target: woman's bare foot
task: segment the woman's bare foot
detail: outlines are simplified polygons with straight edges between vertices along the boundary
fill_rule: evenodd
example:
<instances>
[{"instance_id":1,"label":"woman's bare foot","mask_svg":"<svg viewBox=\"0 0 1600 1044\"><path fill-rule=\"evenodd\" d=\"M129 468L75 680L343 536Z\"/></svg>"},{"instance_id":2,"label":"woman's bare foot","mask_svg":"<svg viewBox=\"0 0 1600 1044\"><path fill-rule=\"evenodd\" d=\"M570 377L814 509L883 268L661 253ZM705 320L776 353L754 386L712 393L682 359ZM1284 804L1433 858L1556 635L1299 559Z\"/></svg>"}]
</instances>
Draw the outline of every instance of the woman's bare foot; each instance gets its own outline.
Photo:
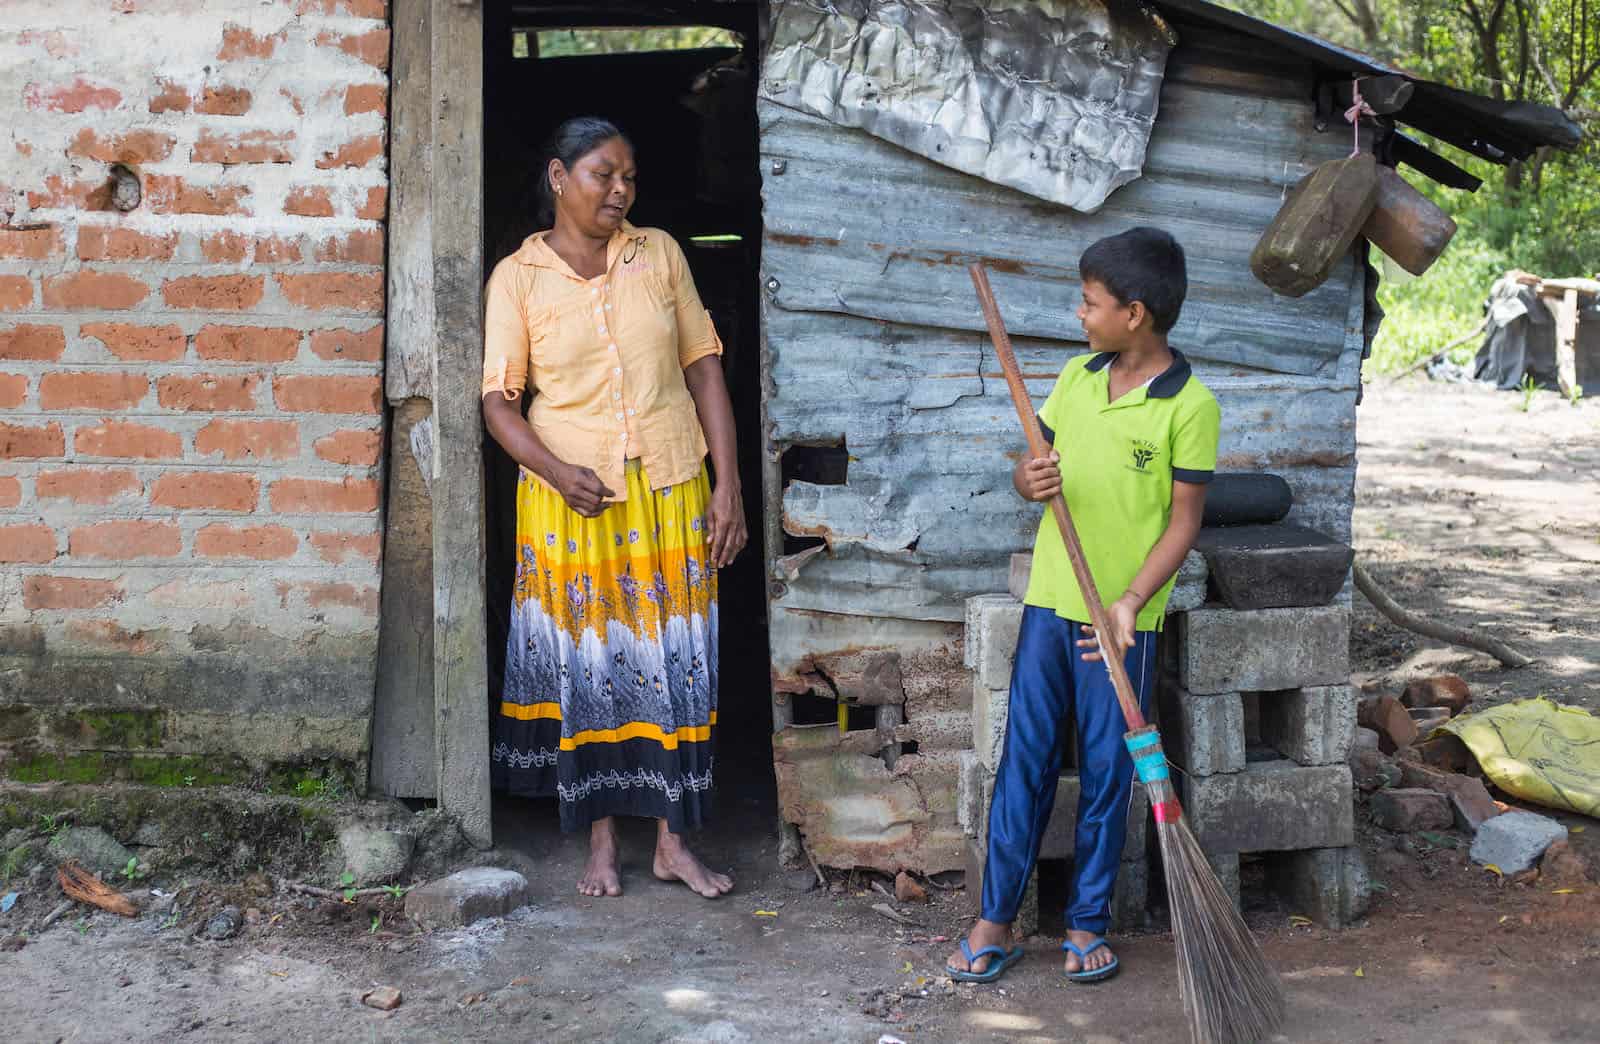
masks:
<instances>
[{"instance_id":1,"label":"woman's bare foot","mask_svg":"<svg viewBox=\"0 0 1600 1044\"><path fill-rule=\"evenodd\" d=\"M1067 952L1064 963L1064 971L1069 974L1100 969L1110 964L1115 957L1108 944L1088 953L1087 958L1081 961L1075 953ZM1081 949L1085 948L1092 944L1099 936L1092 932L1076 930L1070 930L1066 933L1068 940Z\"/></svg>"},{"instance_id":2,"label":"woman's bare foot","mask_svg":"<svg viewBox=\"0 0 1600 1044\"><path fill-rule=\"evenodd\" d=\"M709 871L689 849L680 835L671 832L667 829L665 820L658 820L658 839L654 857L653 872L657 878L667 881L679 881L705 898L716 898L732 890L733 882L729 876Z\"/></svg>"},{"instance_id":3,"label":"woman's bare foot","mask_svg":"<svg viewBox=\"0 0 1600 1044\"><path fill-rule=\"evenodd\" d=\"M608 817L594 822L591 828L590 853L583 876L578 883L577 890L580 894L593 897L613 897L622 895L619 870L618 851L614 820Z\"/></svg>"},{"instance_id":4,"label":"woman's bare foot","mask_svg":"<svg viewBox=\"0 0 1600 1044\"><path fill-rule=\"evenodd\" d=\"M1011 942L1010 925L979 919L967 936L968 945L974 954L989 946L998 946L1006 950ZM959 947L947 960L947 967L959 971L969 971L979 975L986 971L993 956L987 954L969 963Z\"/></svg>"}]
</instances>

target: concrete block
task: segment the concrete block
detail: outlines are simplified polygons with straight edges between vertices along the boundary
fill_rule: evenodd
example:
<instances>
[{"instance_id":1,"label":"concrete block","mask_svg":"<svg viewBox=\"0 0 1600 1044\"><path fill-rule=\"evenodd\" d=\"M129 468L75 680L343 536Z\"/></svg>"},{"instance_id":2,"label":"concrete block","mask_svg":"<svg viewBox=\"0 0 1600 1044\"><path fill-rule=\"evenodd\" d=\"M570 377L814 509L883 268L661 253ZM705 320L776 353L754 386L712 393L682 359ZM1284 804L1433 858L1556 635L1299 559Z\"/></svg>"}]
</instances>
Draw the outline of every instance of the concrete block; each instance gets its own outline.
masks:
<instances>
[{"instance_id":1,"label":"concrete block","mask_svg":"<svg viewBox=\"0 0 1600 1044\"><path fill-rule=\"evenodd\" d=\"M975 751L962 751L960 757L957 804L958 823L967 837L984 839L987 835L987 815L994 784L994 774L983 765Z\"/></svg>"},{"instance_id":2,"label":"concrete block","mask_svg":"<svg viewBox=\"0 0 1600 1044\"><path fill-rule=\"evenodd\" d=\"M1354 549L1314 531L1296 525L1280 523L1202 529L1196 540L1196 550L1204 556L1216 593L1228 607L1239 610L1326 605L1339 593L1349 572Z\"/></svg>"},{"instance_id":3,"label":"concrete block","mask_svg":"<svg viewBox=\"0 0 1600 1044\"><path fill-rule=\"evenodd\" d=\"M1480 826L1470 850L1472 860L1481 865L1495 865L1508 877L1537 865L1544 852L1555 842L1568 839L1568 829L1552 818L1521 810L1513 810L1489 819Z\"/></svg>"},{"instance_id":4,"label":"concrete block","mask_svg":"<svg viewBox=\"0 0 1600 1044\"><path fill-rule=\"evenodd\" d=\"M1204 776L1242 771L1246 763L1245 724L1244 704L1240 692L1195 695L1175 684L1163 683L1160 694L1162 729L1169 758L1191 776Z\"/></svg>"},{"instance_id":5,"label":"concrete block","mask_svg":"<svg viewBox=\"0 0 1600 1044\"><path fill-rule=\"evenodd\" d=\"M1224 890L1231 896L1236 910L1242 906L1242 879L1239 854L1235 852L1207 852L1206 857Z\"/></svg>"},{"instance_id":6,"label":"concrete block","mask_svg":"<svg viewBox=\"0 0 1600 1044\"><path fill-rule=\"evenodd\" d=\"M1061 775L1058 781L1054 806L1041 843L1039 859L1064 859L1072 857L1075 847L1075 834L1077 811L1081 788L1078 775ZM1124 861L1145 859L1145 855L1149 816L1148 794L1143 784L1135 782L1127 814L1127 833L1121 856Z\"/></svg>"},{"instance_id":7,"label":"concrete block","mask_svg":"<svg viewBox=\"0 0 1600 1044\"><path fill-rule=\"evenodd\" d=\"M1354 686L1342 685L1316 686L1278 692L1263 692L1258 695L1261 740L1284 756L1306 766L1334 764L1346 760L1349 755L1355 735L1357 696Z\"/></svg>"},{"instance_id":8,"label":"concrete block","mask_svg":"<svg viewBox=\"0 0 1600 1044\"><path fill-rule=\"evenodd\" d=\"M1348 765L1302 767L1286 760L1249 763L1242 772L1204 777L1191 777L1187 782L1185 809L1198 840L1208 852L1261 852L1340 847L1351 844L1354 837L1352 777Z\"/></svg>"},{"instance_id":9,"label":"concrete block","mask_svg":"<svg viewBox=\"0 0 1600 1044\"><path fill-rule=\"evenodd\" d=\"M981 683L992 689L1008 688L1023 611L1023 603L1006 595L982 595L967 599L966 607L966 624L963 659L966 665L974 671Z\"/></svg>"},{"instance_id":10,"label":"concrete block","mask_svg":"<svg viewBox=\"0 0 1600 1044\"><path fill-rule=\"evenodd\" d=\"M1268 883L1288 901L1292 912L1308 917L1325 927L1337 929L1349 926L1365 915L1370 904L1371 880L1361 849L1355 845L1276 854L1268 856L1267 871Z\"/></svg>"},{"instance_id":11,"label":"concrete block","mask_svg":"<svg viewBox=\"0 0 1600 1044\"><path fill-rule=\"evenodd\" d=\"M1111 931L1120 933L1144 929L1147 925L1149 889L1149 863L1141 858L1136 860L1126 860L1121 863L1113 892L1111 918Z\"/></svg>"},{"instance_id":12,"label":"concrete block","mask_svg":"<svg viewBox=\"0 0 1600 1044\"><path fill-rule=\"evenodd\" d=\"M965 893L972 912L981 916L983 880L987 851L987 838L977 838L967 841L966 852ZM1012 929L1020 938L1035 934L1039 928L1039 901L1037 868L1029 877Z\"/></svg>"},{"instance_id":13,"label":"concrete block","mask_svg":"<svg viewBox=\"0 0 1600 1044\"><path fill-rule=\"evenodd\" d=\"M1264 691L1349 683L1349 610L1342 607L1327 607L1270 609L1244 612L1224 609L1197 609L1180 615L1180 681L1191 693L1208 694L1235 691Z\"/></svg>"},{"instance_id":14,"label":"concrete block","mask_svg":"<svg viewBox=\"0 0 1600 1044\"><path fill-rule=\"evenodd\" d=\"M1006 730L1009 700L1009 689L992 689L982 684L981 680L974 676L971 722L973 738L972 746L982 764L991 774L996 771L1002 753Z\"/></svg>"},{"instance_id":15,"label":"concrete block","mask_svg":"<svg viewBox=\"0 0 1600 1044\"><path fill-rule=\"evenodd\" d=\"M1167 613L1177 613L1200 607L1206 601L1208 571L1204 557L1198 551L1190 551L1180 566L1166 609ZM1032 553L1016 553L1011 556L1008 580L1008 593L1019 602L1024 600L1031 575Z\"/></svg>"},{"instance_id":16,"label":"concrete block","mask_svg":"<svg viewBox=\"0 0 1600 1044\"><path fill-rule=\"evenodd\" d=\"M428 929L458 927L489 917L503 916L527 902L527 881L521 874L508 870L486 867L472 867L411 890L405 898L406 916Z\"/></svg>"}]
</instances>

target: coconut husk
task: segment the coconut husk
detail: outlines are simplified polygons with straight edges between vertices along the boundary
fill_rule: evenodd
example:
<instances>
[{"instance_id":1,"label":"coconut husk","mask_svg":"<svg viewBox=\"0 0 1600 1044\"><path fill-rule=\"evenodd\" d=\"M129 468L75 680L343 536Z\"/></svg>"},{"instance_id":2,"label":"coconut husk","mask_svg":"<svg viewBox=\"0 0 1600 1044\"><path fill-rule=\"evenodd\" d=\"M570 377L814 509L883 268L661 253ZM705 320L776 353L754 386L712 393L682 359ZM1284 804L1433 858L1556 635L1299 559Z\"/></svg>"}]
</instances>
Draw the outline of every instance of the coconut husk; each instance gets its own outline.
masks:
<instances>
[{"instance_id":1,"label":"coconut husk","mask_svg":"<svg viewBox=\"0 0 1600 1044\"><path fill-rule=\"evenodd\" d=\"M58 867L58 882L63 892L72 899L127 917L137 916L139 910L128 897L107 885L98 877L70 859Z\"/></svg>"}]
</instances>

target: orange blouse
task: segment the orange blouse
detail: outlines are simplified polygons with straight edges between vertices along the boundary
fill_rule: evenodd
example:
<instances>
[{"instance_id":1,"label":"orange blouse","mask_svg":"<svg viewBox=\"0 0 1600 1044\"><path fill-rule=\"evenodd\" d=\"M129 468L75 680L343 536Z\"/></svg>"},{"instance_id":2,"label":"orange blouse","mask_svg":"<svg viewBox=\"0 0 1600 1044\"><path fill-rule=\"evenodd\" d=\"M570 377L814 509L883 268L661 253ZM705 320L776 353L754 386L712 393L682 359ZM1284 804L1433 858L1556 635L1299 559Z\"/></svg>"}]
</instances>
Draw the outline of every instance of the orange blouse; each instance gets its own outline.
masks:
<instances>
[{"instance_id":1,"label":"orange blouse","mask_svg":"<svg viewBox=\"0 0 1600 1044\"><path fill-rule=\"evenodd\" d=\"M722 353L722 344L699 297L680 246L665 231L623 224L608 245L605 273L584 280L544 242L547 232L536 233L495 268L487 286L485 362L482 389L514 400L525 388L534 393L528 421L541 442L561 461L591 468L619 501L626 500L625 460L638 456L655 490L697 476L708 449L682 370L701 358Z\"/></svg>"}]
</instances>

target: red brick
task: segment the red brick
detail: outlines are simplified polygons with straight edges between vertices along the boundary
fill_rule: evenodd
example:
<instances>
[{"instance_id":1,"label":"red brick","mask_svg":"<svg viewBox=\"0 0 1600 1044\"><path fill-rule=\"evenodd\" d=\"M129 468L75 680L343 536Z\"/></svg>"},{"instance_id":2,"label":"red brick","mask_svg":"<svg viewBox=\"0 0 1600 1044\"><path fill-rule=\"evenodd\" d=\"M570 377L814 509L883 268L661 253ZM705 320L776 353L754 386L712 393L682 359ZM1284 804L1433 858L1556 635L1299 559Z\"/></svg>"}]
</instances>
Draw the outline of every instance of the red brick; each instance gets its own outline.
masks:
<instances>
[{"instance_id":1,"label":"red brick","mask_svg":"<svg viewBox=\"0 0 1600 1044\"><path fill-rule=\"evenodd\" d=\"M317 457L329 462L348 465L369 467L377 464L380 450L381 433L373 430L343 429L319 438L313 443Z\"/></svg>"},{"instance_id":2,"label":"red brick","mask_svg":"<svg viewBox=\"0 0 1600 1044\"><path fill-rule=\"evenodd\" d=\"M378 510L378 484L371 479L358 479L326 480L287 478L274 481L269 490L270 508L275 512L336 513L366 513Z\"/></svg>"},{"instance_id":3,"label":"red brick","mask_svg":"<svg viewBox=\"0 0 1600 1044\"><path fill-rule=\"evenodd\" d=\"M320 261L341 262L372 265L382 265L384 261L384 231L380 228L353 231L343 238L329 237L321 241L317 248L316 259Z\"/></svg>"},{"instance_id":4,"label":"red brick","mask_svg":"<svg viewBox=\"0 0 1600 1044\"><path fill-rule=\"evenodd\" d=\"M162 296L167 305L172 308L239 311L250 309L259 304L264 294L265 282L262 276L237 275L181 277L169 280L162 285Z\"/></svg>"},{"instance_id":5,"label":"red brick","mask_svg":"<svg viewBox=\"0 0 1600 1044\"><path fill-rule=\"evenodd\" d=\"M0 359L32 361L57 361L65 350L65 335L61 327L24 324L0 330Z\"/></svg>"},{"instance_id":6,"label":"red brick","mask_svg":"<svg viewBox=\"0 0 1600 1044\"><path fill-rule=\"evenodd\" d=\"M148 631L129 631L114 621L95 619L72 619L67 622L67 630L69 638L88 644L116 650L131 655L143 655L152 651L156 645Z\"/></svg>"},{"instance_id":7,"label":"red brick","mask_svg":"<svg viewBox=\"0 0 1600 1044\"><path fill-rule=\"evenodd\" d=\"M100 341L110 353L118 359L136 361L173 361L184 357L187 344L185 335L177 325L147 327L121 323L89 323L80 327L83 335Z\"/></svg>"},{"instance_id":8,"label":"red brick","mask_svg":"<svg viewBox=\"0 0 1600 1044\"><path fill-rule=\"evenodd\" d=\"M159 427L122 421L105 420L98 427L78 427L74 437L74 452L79 456L153 460L176 459L183 455L182 439L177 433Z\"/></svg>"},{"instance_id":9,"label":"red brick","mask_svg":"<svg viewBox=\"0 0 1600 1044\"><path fill-rule=\"evenodd\" d=\"M190 160L196 163L216 163L224 165L257 164L287 164L293 161L292 147L295 139L294 133L263 130L248 131L235 135L219 134L205 128L191 151Z\"/></svg>"},{"instance_id":10,"label":"red brick","mask_svg":"<svg viewBox=\"0 0 1600 1044\"><path fill-rule=\"evenodd\" d=\"M26 309L32 305L34 298L32 282L27 276L0 275L0 312Z\"/></svg>"},{"instance_id":11,"label":"red brick","mask_svg":"<svg viewBox=\"0 0 1600 1044\"><path fill-rule=\"evenodd\" d=\"M41 564L52 561L56 556L56 535L53 529L41 523L0 526L0 562Z\"/></svg>"},{"instance_id":12,"label":"red brick","mask_svg":"<svg viewBox=\"0 0 1600 1044\"><path fill-rule=\"evenodd\" d=\"M171 154L176 141L173 136L154 130L135 130L102 139L92 128L81 128L66 151L68 156L87 158L106 163L146 164L166 160Z\"/></svg>"},{"instance_id":13,"label":"red brick","mask_svg":"<svg viewBox=\"0 0 1600 1044\"><path fill-rule=\"evenodd\" d=\"M170 472L161 476L151 488L150 501L154 506L178 509L198 509L240 511L253 511L259 499L260 481L255 475L235 472L201 471L197 472Z\"/></svg>"},{"instance_id":14,"label":"red brick","mask_svg":"<svg viewBox=\"0 0 1600 1044\"><path fill-rule=\"evenodd\" d=\"M364 203L357 208L356 216L363 219L372 220L385 220L387 210L387 188L382 186L369 188L366 195Z\"/></svg>"},{"instance_id":15,"label":"red brick","mask_svg":"<svg viewBox=\"0 0 1600 1044\"><path fill-rule=\"evenodd\" d=\"M192 186L181 177L151 174L145 177L145 199L155 213L201 214L216 216L249 215L250 211L242 202L249 197L249 187L241 185Z\"/></svg>"},{"instance_id":16,"label":"red brick","mask_svg":"<svg viewBox=\"0 0 1600 1044\"><path fill-rule=\"evenodd\" d=\"M320 47L336 47L341 51L381 70L387 70L389 58L390 32L386 27L357 35L343 35L327 32L318 35L315 42Z\"/></svg>"},{"instance_id":17,"label":"red brick","mask_svg":"<svg viewBox=\"0 0 1600 1044\"><path fill-rule=\"evenodd\" d=\"M262 377L257 374L241 375L203 375L191 377L173 375L161 378L157 385L158 402L164 408L174 410L216 412L253 410L255 406L255 394Z\"/></svg>"},{"instance_id":18,"label":"red brick","mask_svg":"<svg viewBox=\"0 0 1600 1044\"><path fill-rule=\"evenodd\" d=\"M37 209L74 209L90 211L107 211L112 210L109 178L96 181L69 181L58 175L50 175L44 179L44 190L28 190L27 195L30 207Z\"/></svg>"},{"instance_id":19,"label":"red brick","mask_svg":"<svg viewBox=\"0 0 1600 1044\"><path fill-rule=\"evenodd\" d=\"M54 225L41 225L32 227L0 228L0 258L28 260L43 260L60 256L64 250L63 238L59 227Z\"/></svg>"},{"instance_id":20,"label":"red brick","mask_svg":"<svg viewBox=\"0 0 1600 1044\"><path fill-rule=\"evenodd\" d=\"M181 533L176 523L135 520L111 520L72 529L68 538L69 554L79 557L113 559L127 559L143 557L173 557L181 552Z\"/></svg>"},{"instance_id":21,"label":"red brick","mask_svg":"<svg viewBox=\"0 0 1600 1044\"><path fill-rule=\"evenodd\" d=\"M0 373L0 409L14 409L22 405L26 398L27 388L27 376L18 374Z\"/></svg>"},{"instance_id":22,"label":"red brick","mask_svg":"<svg viewBox=\"0 0 1600 1044\"><path fill-rule=\"evenodd\" d=\"M295 585L279 582L277 587L283 606L288 609L292 594L303 593L310 608L323 608L334 606L357 609L373 615L378 612L379 596L377 589L369 586L358 587L349 583L308 583Z\"/></svg>"},{"instance_id":23,"label":"red brick","mask_svg":"<svg viewBox=\"0 0 1600 1044\"><path fill-rule=\"evenodd\" d=\"M343 414L377 414L382 408L382 383L380 378L365 376L279 376L273 380L273 396L276 407L287 412Z\"/></svg>"},{"instance_id":24,"label":"red brick","mask_svg":"<svg viewBox=\"0 0 1600 1044\"><path fill-rule=\"evenodd\" d=\"M195 104L194 111L202 114L232 116L243 116L249 111L252 101L252 94L248 89L232 86L208 86L203 89L200 99Z\"/></svg>"},{"instance_id":25,"label":"red brick","mask_svg":"<svg viewBox=\"0 0 1600 1044\"><path fill-rule=\"evenodd\" d=\"M23 586L24 607L31 610L65 610L98 608L123 601L125 595L121 581L63 576L33 575L25 578Z\"/></svg>"},{"instance_id":26,"label":"red brick","mask_svg":"<svg viewBox=\"0 0 1600 1044\"><path fill-rule=\"evenodd\" d=\"M203 455L221 454L222 459L230 461L253 459L278 460L292 460L299 456L299 427L294 421L255 421L218 419L210 422L197 432L195 439L196 453Z\"/></svg>"},{"instance_id":27,"label":"red brick","mask_svg":"<svg viewBox=\"0 0 1600 1044\"><path fill-rule=\"evenodd\" d=\"M386 114L387 104L387 86L383 84L358 84L347 87L344 100L344 111L348 116L368 113Z\"/></svg>"},{"instance_id":28,"label":"red brick","mask_svg":"<svg viewBox=\"0 0 1600 1044\"><path fill-rule=\"evenodd\" d=\"M96 371L46 373L40 378L38 395L41 408L47 410L85 409L94 410L125 410L137 405L149 392L149 380L143 375L128 373Z\"/></svg>"},{"instance_id":29,"label":"red brick","mask_svg":"<svg viewBox=\"0 0 1600 1044\"><path fill-rule=\"evenodd\" d=\"M235 527L221 524L212 524L198 530L195 541L195 553L205 557L236 557L263 560L277 560L292 557L298 548L298 539L294 531L282 526Z\"/></svg>"},{"instance_id":30,"label":"red brick","mask_svg":"<svg viewBox=\"0 0 1600 1044\"><path fill-rule=\"evenodd\" d=\"M171 260L179 240L176 233L159 236L142 234L129 229L102 226L80 225L77 253L81 260L98 261Z\"/></svg>"},{"instance_id":31,"label":"red brick","mask_svg":"<svg viewBox=\"0 0 1600 1044\"><path fill-rule=\"evenodd\" d=\"M382 358L384 325L380 323L362 331L343 329L321 330L313 332L310 343L311 351L319 357L328 361L376 362Z\"/></svg>"},{"instance_id":32,"label":"red brick","mask_svg":"<svg viewBox=\"0 0 1600 1044\"><path fill-rule=\"evenodd\" d=\"M286 99L297 116L304 116L306 111L304 103L301 97L286 88L279 88L280 95Z\"/></svg>"},{"instance_id":33,"label":"red brick","mask_svg":"<svg viewBox=\"0 0 1600 1044\"><path fill-rule=\"evenodd\" d=\"M277 363L292 360L298 352L299 344L303 334L296 329L209 325L196 332L195 341L197 355L202 359L241 362Z\"/></svg>"},{"instance_id":34,"label":"red brick","mask_svg":"<svg viewBox=\"0 0 1600 1044\"><path fill-rule=\"evenodd\" d=\"M298 240L278 237L266 237L255 240L255 262L265 264L299 262L302 258L302 251Z\"/></svg>"},{"instance_id":35,"label":"red brick","mask_svg":"<svg viewBox=\"0 0 1600 1044\"><path fill-rule=\"evenodd\" d=\"M89 270L80 270L75 273L46 278L43 282L43 303L48 308L69 311L81 309L128 309L143 301L149 295L149 289L143 282L121 273L106 273Z\"/></svg>"},{"instance_id":36,"label":"red brick","mask_svg":"<svg viewBox=\"0 0 1600 1044\"><path fill-rule=\"evenodd\" d=\"M385 153L385 142L382 135L368 135L351 140L333 150L325 151L316 163L318 169L360 168L367 166Z\"/></svg>"},{"instance_id":37,"label":"red brick","mask_svg":"<svg viewBox=\"0 0 1600 1044\"><path fill-rule=\"evenodd\" d=\"M191 109L192 100L187 90L181 86L168 80L160 80L158 83L160 90L150 101L148 106L150 113L187 112Z\"/></svg>"},{"instance_id":38,"label":"red brick","mask_svg":"<svg viewBox=\"0 0 1600 1044\"><path fill-rule=\"evenodd\" d=\"M251 242L249 238L237 232L223 232L204 237L201 242L201 252L206 261L216 263L236 263L246 260L250 252Z\"/></svg>"},{"instance_id":39,"label":"red brick","mask_svg":"<svg viewBox=\"0 0 1600 1044\"><path fill-rule=\"evenodd\" d=\"M103 505L125 496L143 494L143 485L132 470L74 467L66 470L39 472L36 481L36 494L39 499L66 499L77 503Z\"/></svg>"},{"instance_id":40,"label":"red brick","mask_svg":"<svg viewBox=\"0 0 1600 1044\"><path fill-rule=\"evenodd\" d=\"M58 458L65 455L65 435L60 425L55 423L40 426L16 425L0 422L0 459L25 459Z\"/></svg>"},{"instance_id":41,"label":"red brick","mask_svg":"<svg viewBox=\"0 0 1600 1044\"><path fill-rule=\"evenodd\" d=\"M96 85L79 76L72 83L51 85L29 84L24 88L23 97L28 107L36 110L43 109L63 113L79 113L89 108L107 110L116 109L122 100L120 93L109 87Z\"/></svg>"},{"instance_id":42,"label":"red brick","mask_svg":"<svg viewBox=\"0 0 1600 1044\"><path fill-rule=\"evenodd\" d=\"M262 59L272 57L277 45L285 36L281 33L265 36L257 34L242 26L230 24L224 27L221 46L217 54L218 61L229 61L247 59Z\"/></svg>"},{"instance_id":43,"label":"red brick","mask_svg":"<svg viewBox=\"0 0 1600 1044\"><path fill-rule=\"evenodd\" d=\"M337 532L314 532L309 535L309 541L323 560L338 565L350 557L372 562L377 562L381 551L381 533L355 534Z\"/></svg>"},{"instance_id":44,"label":"red brick","mask_svg":"<svg viewBox=\"0 0 1600 1044\"><path fill-rule=\"evenodd\" d=\"M296 15L315 14L338 15L361 18L383 19L387 17L387 0L296 0Z\"/></svg>"},{"instance_id":45,"label":"red brick","mask_svg":"<svg viewBox=\"0 0 1600 1044\"><path fill-rule=\"evenodd\" d=\"M315 217L333 217L334 211L330 190L320 186L300 186L290 190L284 206L285 213L296 216Z\"/></svg>"},{"instance_id":46,"label":"red brick","mask_svg":"<svg viewBox=\"0 0 1600 1044\"><path fill-rule=\"evenodd\" d=\"M21 483L15 476L0 476L0 509L7 509L16 507L21 502Z\"/></svg>"},{"instance_id":47,"label":"red brick","mask_svg":"<svg viewBox=\"0 0 1600 1044\"><path fill-rule=\"evenodd\" d=\"M275 278L286 300L294 306L316 310L334 310L372 312L381 311L384 301L384 281L382 273L320 273L301 275L279 274Z\"/></svg>"}]
</instances>

